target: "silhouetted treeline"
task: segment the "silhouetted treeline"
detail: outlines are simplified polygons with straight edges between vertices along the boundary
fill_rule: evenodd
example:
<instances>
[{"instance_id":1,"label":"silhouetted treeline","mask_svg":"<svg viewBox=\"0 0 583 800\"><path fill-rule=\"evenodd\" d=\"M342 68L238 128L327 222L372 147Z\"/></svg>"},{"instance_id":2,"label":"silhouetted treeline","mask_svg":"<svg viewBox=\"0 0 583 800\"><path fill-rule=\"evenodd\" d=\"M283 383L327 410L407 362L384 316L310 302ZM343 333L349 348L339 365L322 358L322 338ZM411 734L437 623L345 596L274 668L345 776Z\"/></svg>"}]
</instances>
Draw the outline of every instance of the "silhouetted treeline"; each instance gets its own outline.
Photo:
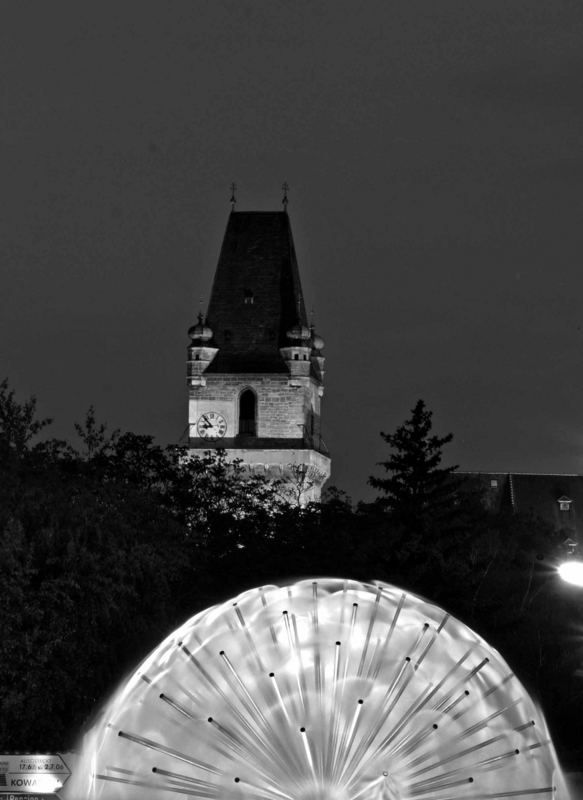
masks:
<instances>
[{"instance_id":1,"label":"silhouetted treeline","mask_svg":"<svg viewBox=\"0 0 583 800\"><path fill-rule=\"evenodd\" d=\"M582 652L577 636L583 617L583 596L557 580L554 568L562 550L556 535L539 520L487 513L478 495L462 485L453 467L441 467L442 450L451 437L435 437L431 430L431 415L420 400L408 421L393 434L383 434L389 448L383 476L370 478L380 494L376 502L354 506L342 492L329 489L321 503L304 508L289 503L280 485L249 474L218 450L201 459L187 458L183 449L158 447L151 437L109 431L97 423L92 409L77 430L79 446L53 440L36 441L48 421L37 420L34 400L19 404L5 381L0 387L0 750L63 750L71 747L116 683L167 634L192 614L253 586L321 575L388 581L430 599L470 625L499 650L541 702L563 756L575 765L583 756L580 706L583 687L580 671Z\"/></svg>"}]
</instances>

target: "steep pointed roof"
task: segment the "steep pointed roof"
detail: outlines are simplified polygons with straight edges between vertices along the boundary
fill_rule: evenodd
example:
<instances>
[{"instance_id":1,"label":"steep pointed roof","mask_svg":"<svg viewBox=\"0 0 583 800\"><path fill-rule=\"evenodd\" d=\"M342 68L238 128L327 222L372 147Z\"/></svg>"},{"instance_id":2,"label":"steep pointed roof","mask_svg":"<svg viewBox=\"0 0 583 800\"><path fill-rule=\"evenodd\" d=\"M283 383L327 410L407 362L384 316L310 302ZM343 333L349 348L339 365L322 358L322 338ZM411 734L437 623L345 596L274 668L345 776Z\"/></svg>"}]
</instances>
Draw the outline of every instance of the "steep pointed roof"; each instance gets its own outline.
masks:
<instances>
[{"instance_id":1,"label":"steep pointed roof","mask_svg":"<svg viewBox=\"0 0 583 800\"><path fill-rule=\"evenodd\" d=\"M287 372L286 367L278 349L286 344L286 332L298 322L308 325L289 218L286 212L233 212L229 217L211 292L207 321L213 332L213 345L219 348L219 352L209 367L207 372Z\"/></svg>"}]
</instances>

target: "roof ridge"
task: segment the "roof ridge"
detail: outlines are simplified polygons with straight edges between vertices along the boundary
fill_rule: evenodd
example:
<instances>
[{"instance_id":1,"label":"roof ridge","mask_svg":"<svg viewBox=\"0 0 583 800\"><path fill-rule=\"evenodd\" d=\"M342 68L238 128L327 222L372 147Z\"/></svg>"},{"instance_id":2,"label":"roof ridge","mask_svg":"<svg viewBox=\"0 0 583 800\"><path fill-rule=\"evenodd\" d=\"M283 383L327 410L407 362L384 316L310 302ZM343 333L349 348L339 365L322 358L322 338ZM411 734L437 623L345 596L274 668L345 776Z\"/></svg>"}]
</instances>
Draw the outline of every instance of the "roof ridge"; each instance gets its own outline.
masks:
<instances>
[{"instance_id":1,"label":"roof ridge","mask_svg":"<svg viewBox=\"0 0 583 800\"><path fill-rule=\"evenodd\" d=\"M511 504L513 511L516 511L516 499L513 479L513 475L511 472L509 475L509 480L510 496Z\"/></svg>"},{"instance_id":2,"label":"roof ridge","mask_svg":"<svg viewBox=\"0 0 583 800\"><path fill-rule=\"evenodd\" d=\"M583 473L531 472L514 471L502 470L498 471L488 470L458 470L456 474L494 475L505 475L509 476L514 475L542 476L553 477L583 477Z\"/></svg>"},{"instance_id":3,"label":"roof ridge","mask_svg":"<svg viewBox=\"0 0 583 800\"><path fill-rule=\"evenodd\" d=\"M288 212L283 211L279 210L247 210L243 211L239 210L234 210L229 213L236 215L254 214L277 215L284 215L288 216Z\"/></svg>"}]
</instances>

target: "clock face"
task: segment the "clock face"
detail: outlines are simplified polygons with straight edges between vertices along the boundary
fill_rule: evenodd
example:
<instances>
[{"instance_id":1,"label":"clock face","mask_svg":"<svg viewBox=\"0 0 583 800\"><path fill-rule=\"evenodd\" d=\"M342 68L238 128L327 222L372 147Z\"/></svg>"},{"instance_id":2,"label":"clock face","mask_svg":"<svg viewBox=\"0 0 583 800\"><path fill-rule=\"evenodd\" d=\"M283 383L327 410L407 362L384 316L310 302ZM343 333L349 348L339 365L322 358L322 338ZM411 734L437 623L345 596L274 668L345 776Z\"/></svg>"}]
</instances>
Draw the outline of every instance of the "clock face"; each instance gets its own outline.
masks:
<instances>
[{"instance_id":1,"label":"clock face","mask_svg":"<svg viewBox=\"0 0 583 800\"><path fill-rule=\"evenodd\" d=\"M214 439L224 437L227 430L227 423L223 416L216 412L210 411L201 416L197 423L197 429L198 435L202 438Z\"/></svg>"}]
</instances>

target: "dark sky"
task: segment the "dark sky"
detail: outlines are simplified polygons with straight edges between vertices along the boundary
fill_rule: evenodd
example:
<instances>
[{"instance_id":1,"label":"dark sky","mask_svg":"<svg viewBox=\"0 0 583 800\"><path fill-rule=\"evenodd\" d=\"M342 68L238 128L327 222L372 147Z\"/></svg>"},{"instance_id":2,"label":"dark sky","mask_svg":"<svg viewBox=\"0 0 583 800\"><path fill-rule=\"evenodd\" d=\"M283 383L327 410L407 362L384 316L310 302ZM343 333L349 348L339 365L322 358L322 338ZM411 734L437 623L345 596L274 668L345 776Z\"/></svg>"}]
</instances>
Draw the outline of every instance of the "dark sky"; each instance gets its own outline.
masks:
<instances>
[{"instance_id":1,"label":"dark sky","mask_svg":"<svg viewBox=\"0 0 583 800\"><path fill-rule=\"evenodd\" d=\"M386 452L378 431L393 431L421 396L433 411L437 433L454 432L448 460L468 469L511 471L583 471L583 221L583 4L558 0L231 0L92 3L9 0L2 5L0 24L0 179L1 369L21 398L36 393L42 413L55 417L52 434L69 437L91 403L109 425L156 435L161 442L177 441L186 427L186 333L209 290L229 209L229 183L238 182L239 210L278 210L283 180L291 185L289 208L307 301L326 344L325 436L333 457L333 481L357 499L367 495L366 479Z\"/></svg>"}]
</instances>

